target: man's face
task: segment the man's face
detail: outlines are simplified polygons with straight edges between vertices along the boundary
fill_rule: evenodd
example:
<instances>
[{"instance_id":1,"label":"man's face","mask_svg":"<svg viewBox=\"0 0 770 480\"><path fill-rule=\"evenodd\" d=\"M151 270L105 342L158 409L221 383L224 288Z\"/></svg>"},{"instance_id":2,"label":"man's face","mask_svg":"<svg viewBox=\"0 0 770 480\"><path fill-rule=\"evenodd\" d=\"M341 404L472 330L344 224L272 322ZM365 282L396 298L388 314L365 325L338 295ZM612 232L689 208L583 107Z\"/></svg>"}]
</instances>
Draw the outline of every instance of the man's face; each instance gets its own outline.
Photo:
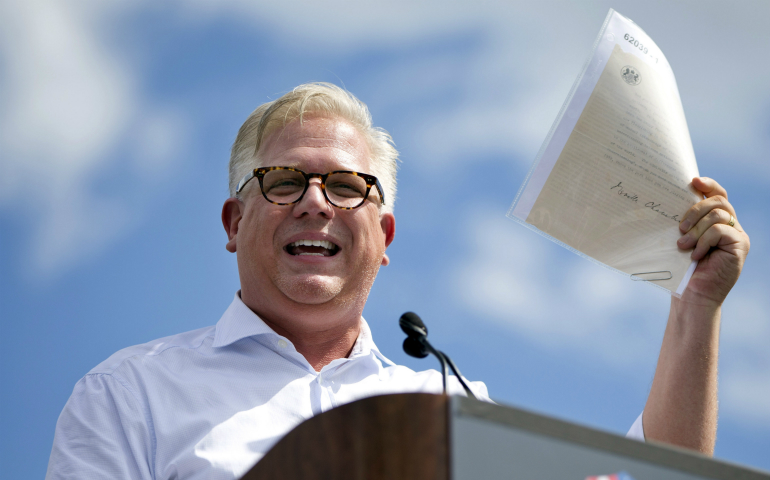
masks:
<instances>
[{"instance_id":1,"label":"man's face","mask_svg":"<svg viewBox=\"0 0 770 480\"><path fill-rule=\"evenodd\" d=\"M306 305L316 305L331 302L350 307L358 304L361 310L380 266L388 263L385 248L392 240L395 228L392 213L380 216L378 195L373 191L362 206L352 210L343 210L332 206L324 198L319 179L313 178L301 202L293 205L280 206L269 203L260 192L256 177L246 186L234 232L228 228L227 222L233 223L232 211L229 215L227 202L222 216L230 238L228 249L237 252L243 300L249 305L263 305L262 310L287 302ZM337 117L312 116L301 123L296 120L268 135L260 150L260 166L289 166L311 173L327 173L334 170L350 170L371 174L369 162L370 152L365 140L353 125ZM310 247L301 245L305 241L322 241L322 246Z\"/></svg>"}]
</instances>

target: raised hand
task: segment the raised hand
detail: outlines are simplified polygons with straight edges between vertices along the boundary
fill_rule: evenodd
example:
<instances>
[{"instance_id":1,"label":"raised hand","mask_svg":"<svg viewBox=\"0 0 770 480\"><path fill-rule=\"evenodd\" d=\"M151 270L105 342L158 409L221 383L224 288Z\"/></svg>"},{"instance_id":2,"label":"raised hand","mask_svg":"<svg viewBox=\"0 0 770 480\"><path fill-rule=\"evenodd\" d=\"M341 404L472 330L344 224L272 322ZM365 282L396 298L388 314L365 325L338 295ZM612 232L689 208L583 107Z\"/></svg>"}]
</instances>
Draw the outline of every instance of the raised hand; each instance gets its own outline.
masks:
<instances>
[{"instance_id":1,"label":"raised hand","mask_svg":"<svg viewBox=\"0 0 770 480\"><path fill-rule=\"evenodd\" d=\"M733 207L729 202L726 190L714 180L706 177L695 177L692 182L693 186L707 197L690 208L685 214L680 224L680 230L684 235L678 240L678 246L683 249L693 248L692 259L700 261L682 298L684 302L709 303L721 306L729 292L738 279L750 247L749 237L742 228Z\"/></svg>"}]
</instances>

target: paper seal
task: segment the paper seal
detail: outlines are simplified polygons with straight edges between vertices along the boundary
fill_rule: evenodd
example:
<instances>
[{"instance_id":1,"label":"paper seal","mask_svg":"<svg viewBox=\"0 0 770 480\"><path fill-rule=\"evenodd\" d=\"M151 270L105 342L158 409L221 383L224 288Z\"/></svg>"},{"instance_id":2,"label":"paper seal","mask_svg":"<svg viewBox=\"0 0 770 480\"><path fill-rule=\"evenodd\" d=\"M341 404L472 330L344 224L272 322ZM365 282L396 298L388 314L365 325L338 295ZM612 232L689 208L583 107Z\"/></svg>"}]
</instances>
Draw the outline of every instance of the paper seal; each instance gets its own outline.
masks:
<instances>
[{"instance_id":1,"label":"paper seal","mask_svg":"<svg viewBox=\"0 0 770 480\"><path fill-rule=\"evenodd\" d=\"M621 70L621 76L626 83L633 86L638 85L641 81L641 76L635 67L629 65L625 65Z\"/></svg>"}]
</instances>

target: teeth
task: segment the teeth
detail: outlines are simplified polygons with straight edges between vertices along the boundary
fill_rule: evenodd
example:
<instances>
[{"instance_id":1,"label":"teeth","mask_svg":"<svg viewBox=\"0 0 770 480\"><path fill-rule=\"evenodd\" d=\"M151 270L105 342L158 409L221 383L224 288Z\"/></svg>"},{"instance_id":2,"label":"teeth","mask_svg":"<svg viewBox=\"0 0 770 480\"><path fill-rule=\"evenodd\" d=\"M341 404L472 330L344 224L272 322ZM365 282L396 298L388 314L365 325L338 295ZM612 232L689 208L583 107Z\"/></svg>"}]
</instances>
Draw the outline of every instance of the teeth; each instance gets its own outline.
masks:
<instances>
[{"instance_id":1,"label":"teeth","mask_svg":"<svg viewBox=\"0 0 770 480\"><path fill-rule=\"evenodd\" d=\"M299 246L312 246L321 247L325 248L329 250L333 250L336 246L331 242L323 240L299 240L290 244L290 246L294 247Z\"/></svg>"}]
</instances>

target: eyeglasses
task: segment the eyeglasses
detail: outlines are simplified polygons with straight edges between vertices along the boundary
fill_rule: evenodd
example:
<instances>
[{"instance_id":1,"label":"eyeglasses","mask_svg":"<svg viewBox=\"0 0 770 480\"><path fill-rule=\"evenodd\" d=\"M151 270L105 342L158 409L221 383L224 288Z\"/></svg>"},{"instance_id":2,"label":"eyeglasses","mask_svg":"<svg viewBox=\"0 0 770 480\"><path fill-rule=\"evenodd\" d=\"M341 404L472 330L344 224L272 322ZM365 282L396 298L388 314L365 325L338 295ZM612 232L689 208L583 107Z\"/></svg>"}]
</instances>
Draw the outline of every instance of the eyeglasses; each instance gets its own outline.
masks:
<instances>
[{"instance_id":1,"label":"eyeglasses","mask_svg":"<svg viewBox=\"0 0 770 480\"><path fill-rule=\"evenodd\" d=\"M259 180L260 188L264 198L269 202L278 205L289 205L297 203L301 200L309 187L311 178L317 178L321 180L320 186L327 201L335 207L348 210L357 208L364 204L373 186L377 188L381 205L385 204L383 189L379 181L375 176L363 173L342 170L329 172L325 174L315 173L306 173L293 167L259 167L243 177L236 189L236 194L240 194L248 182L255 177Z\"/></svg>"}]
</instances>

